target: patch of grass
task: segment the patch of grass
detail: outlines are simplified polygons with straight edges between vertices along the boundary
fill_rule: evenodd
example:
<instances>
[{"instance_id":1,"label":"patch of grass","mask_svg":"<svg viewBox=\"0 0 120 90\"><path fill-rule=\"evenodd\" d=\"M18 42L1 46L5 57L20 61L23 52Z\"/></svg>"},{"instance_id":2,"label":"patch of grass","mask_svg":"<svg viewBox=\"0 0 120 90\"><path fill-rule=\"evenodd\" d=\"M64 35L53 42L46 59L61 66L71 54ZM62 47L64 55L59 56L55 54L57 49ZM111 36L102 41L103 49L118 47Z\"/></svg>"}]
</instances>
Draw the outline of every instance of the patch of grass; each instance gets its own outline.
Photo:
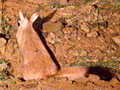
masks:
<instances>
[{"instance_id":1,"label":"patch of grass","mask_svg":"<svg viewBox=\"0 0 120 90\"><path fill-rule=\"evenodd\" d=\"M116 4L113 6L117 9L120 9L120 4L116 3L118 4Z\"/></svg>"},{"instance_id":2,"label":"patch of grass","mask_svg":"<svg viewBox=\"0 0 120 90\"><path fill-rule=\"evenodd\" d=\"M1 80L4 81L5 79L6 74L5 73L0 71L0 82Z\"/></svg>"},{"instance_id":3,"label":"patch of grass","mask_svg":"<svg viewBox=\"0 0 120 90\"><path fill-rule=\"evenodd\" d=\"M15 81L11 81L10 84L15 84L16 82Z\"/></svg>"},{"instance_id":4,"label":"patch of grass","mask_svg":"<svg viewBox=\"0 0 120 90\"><path fill-rule=\"evenodd\" d=\"M120 0L116 0L119 2L120 2Z\"/></svg>"},{"instance_id":5,"label":"patch of grass","mask_svg":"<svg viewBox=\"0 0 120 90\"><path fill-rule=\"evenodd\" d=\"M85 3L95 1L93 0L81 0L81 1L84 5Z\"/></svg>"},{"instance_id":6,"label":"patch of grass","mask_svg":"<svg viewBox=\"0 0 120 90\"><path fill-rule=\"evenodd\" d=\"M11 26L11 25L6 22L8 21L7 18L3 17L1 17L0 20L0 27L2 30L2 34L9 34L9 33Z\"/></svg>"},{"instance_id":7,"label":"patch of grass","mask_svg":"<svg viewBox=\"0 0 120 90\"><path fill-rule=\"evenodd\" d=\"M104 3L109 5L111 2L109 1L104 1L106 2Z\"/></svg>"},{"instance_id":8,"label":"patch of grass","mask_svg":"<svg viewBox=\"0 0 120 90\"><path fill-rule=\"evenodd\" d=\"M7 75L7 68L8 68L7 64L8 64L4 59L0 59L0 82L1 80L5 80L5 79Z\"/></svg>"},{"instance_id":9,"label":"patch of grass","mask_svg":"<svg viewBox=\"0 0 120 90\"><path fill-rule=\"evenodd\" d=\"M92 62L88 61L87 62L88 58L84 57L81 58L77 59L75 63L75 65L82 66L88 66L86 67L93 66L97 66L110 68L112 71L112 72L116 72L120 74L120 69L118 69L120 66L120 62L117 61L119 60L116 60L120 57L117 57L117 59L114 59L106 60L108 61L99 60L96 62L94 62L90 61ZM92 60L92 58L88 59L91 60Z\"/></svg>"},{"instance_id":10,"label":"patch of grass","mask_svg":"<svg viewBox=\"0 0 120 90\"><path fill-rule=\"evenodd\" d=\"M88 13L86 12L82 14L86 17L88 17Z\"/></svg>"},{"instance_id":11,"label":"patch of grass","mask_svg":"<svg viewBox=\"0 0 120 90\"><path fill-rule=\"evenodd\" d=\"M52 6L54 8L58 9L59 8L66 7L66 5L62 5L58 3L54 3L49 6Z\"/></svg>"}]
</instances>

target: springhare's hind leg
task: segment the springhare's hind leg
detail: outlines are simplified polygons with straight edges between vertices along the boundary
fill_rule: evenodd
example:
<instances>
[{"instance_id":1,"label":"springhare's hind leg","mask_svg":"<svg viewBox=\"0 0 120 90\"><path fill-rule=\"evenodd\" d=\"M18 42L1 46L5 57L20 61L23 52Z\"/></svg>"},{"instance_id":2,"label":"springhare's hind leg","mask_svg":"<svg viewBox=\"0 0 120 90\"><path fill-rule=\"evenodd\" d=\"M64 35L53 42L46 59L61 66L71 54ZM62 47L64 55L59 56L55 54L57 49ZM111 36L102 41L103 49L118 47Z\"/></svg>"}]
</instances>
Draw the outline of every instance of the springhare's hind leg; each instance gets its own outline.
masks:
<instances>
[{"instance_id":1,"label":"springhare's hind leg","mask_svg":"<svg viewBox=\"0 0 120 90\"><path fill-rule=\"evenodd\" d=\"M47 78L47 77L44 72L43 69L39 69L39 72L38 69L37 71L35 67L30 65L31 64L26 64L22 66L22 67L23 78L26 80L39 79L43 79ZM39 68L39 67L38 66L38 68Z\"/></svg>"}]
</instances>

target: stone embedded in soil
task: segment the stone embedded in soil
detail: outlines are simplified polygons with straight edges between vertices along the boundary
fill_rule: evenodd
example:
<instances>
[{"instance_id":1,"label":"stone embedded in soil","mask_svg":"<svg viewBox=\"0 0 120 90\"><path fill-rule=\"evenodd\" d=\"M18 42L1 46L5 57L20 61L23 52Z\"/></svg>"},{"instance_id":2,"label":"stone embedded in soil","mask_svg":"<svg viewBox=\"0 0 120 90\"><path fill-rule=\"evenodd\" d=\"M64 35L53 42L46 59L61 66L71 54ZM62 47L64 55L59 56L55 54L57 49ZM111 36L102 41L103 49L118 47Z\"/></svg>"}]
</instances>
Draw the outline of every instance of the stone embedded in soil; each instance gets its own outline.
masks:
<instances>
[{"instance_id":1,"label":"stone embedded in soil","mask_svg":"<svg viewBox=\"0 0 120 90\"><path fill-rule=\"evenodd\" d=\"M118 85L120 85L120 82L116 78L112 78L112 80L109 83L111 85L115 87L117 87ZM120 86L119 86L120 87Z\"/></svg>"},{"instance_id":2,"label":"stone embedded in soil","mask_svg":"<svg viewBox=\"0 0 120 90\"><path fill-rule=\"evenodd\" d=\"M68 1L69 0L54 0L54 3L55 2L62 5L66 5ZM53 1L53 0L52 0L52 1Z\"/></svg>"},{"instance_id":3,"label":"stone embedded in soil","mask_svg":"<svg viewBox=\"0 0 120 90\"><path fill-rule=\"evenodd\" d=\"M26 88L34 88L38 86L38 84L30 84L26 85Z\"/></svg>"},{"instance_id":4,"label":"stone embedded in soil","mask_svg":"<svg viewBox=\"0 0 120 90\"><path fill-rule=\"evenodd\" d=\"M88 78L84 77L82 77L76 80L75 81L79 83L84 84L88 81Z\"/></svg>"},{"instance_id":5,"label":"stone embedded in soil","mask_svg":"<svg viewBox=\"0 0 120 90\"><path fill-rule=\"evenodd\" d=\"M38 86L38 82L35 80L28 80L30 81L25 81L27 82L23 85L27 88L31 88L36 87Z\"/></svg>"},{"instance_id":6,"label":"stone embedded in soil","mask_svg":"<svg viewBox=\"0 0 120 90\"><path fill-rule=\"evenodd\" d=\"M57 4L66 5L68 0L24 0L30 2L37 4L41 4L45 5L57 3Z\"/></svg>"},{"instance_id":7,"label":"stone embedded in soil","mask_svg":"<svg viewBox=\"0 0 120 90\"><path fill-rule=\"evenodd\" d=\"M64 35L62 31L63 26L64 25L60 22L55 23L50 21L43 24L43 32L47 32L48 34L46 38L47 41L53 43L57 42L61 42L61 39L65 38L64 37Z\"/></svg>"},{"instance_id":8,"label":"stone embedded in soil","mask_svg":"<svg viewBox=\"0 0 120 90\"><path fill-rule=\"evenodd\" d=\"M71 34L69 33L73 32L74 28L72 27L65 27L62 31L66 34Z\"/></svg>"},{"instance_id":9,"label":"stone embedded in soil","mask_svg":"<svg viewBox=\"0 0 120 90\"><path fill-rule=\"evenodd\" d=\"M2 38L0 38L0 47L3 47L6 43L7 42L6 39Z\"/></svg>"},{"instance_id":10,"label":"stone embedded in soil","mask_svg":"<svg viewBox=\"0 0 120 90\"><path fill-rule=\"evenodd\" d=\"M6 63L2 63L1 65L0 63L0 71L5 71L7 68L8 67Z\"/></svg>"},{"instance_id":11,"label":"stone embedded in soil","mask_svg":"<svg viewBox=\"0 0 120 90\"><path fill-rule=\"evenodd\" d=\"M96 38L98 35L97 31L92 31L89 33L87 33L87 37L91 38L92 37Z\"/></svg>"},{"instance_id":12,"label":"stone embedded in soil","mask_svg":"<svg viewBox=\"0 0 120 90\"><path fill-rule=\"evenodd\" d=\"M99 80L101 78L97 75L90 74L88 78L90 81L95 82Z\"/></svg>"},{"instance_id":13,"label":"stone embedded in soil","mask_svg":"<svg viewBox=\"0 0 120 90\"><path fill-rule=\"evenodd\" d=\"M109 82L103 80L99 80L95 82L95 84L103 87L109 87L110 86Z\"/></svg>"},{"instance_id":14,"label":"stone embedded in soil","mask_svg":"<svg viewBox=\"0 0 120 90\"><path fill-rule=\"evenodd\" d=\"M117 33L119 33L120 27L120 25L118 23L116 26L115 24L115 29Z\"/></svg>"},{"instance_id":15,"label":"stone embedded in soil","mask_svg":"<svg viewBox=\"0 0 120 90\"><path fill-rule=\"evenodd\" d=\"M72 56L71 55L74 57L74 56L78 56L79 54L77 50L70 49L69 51L68 49L68 55Z\"/></svg>"},{"instance_id":16,"label":"stone embedded in soil","mask_svg":"<svg viewBox=\"0 0 120 90\"><path fill-rule=\"evenodd\" d=\"M1 0L0 1L0 10L2 10L2 5Z\"/></svg>"},{"instance_id":17,"label":"stone embedded in soil","mask_svg":"<svg viewBox=\"0 0 120 90\"><path fill-rule=\"evenodd\" d=\"M0 54L3 55L5 54L6 47L1 47L0 50Z\"/></svg>"},{"instance_id":18,"label":"stone embedded in soil","mask_svg":"<svg viewBox=\"0 0 120 90\"><path fill-rule=\"evenodd\" d=\"M73 51L73 55L72 53L73 56L78 56L79 55L78 51Z\"/></svg>"},{"instance_id":19,"label":"stone embedded in soil","mask_svg":"<svg viewBox=\"0 0 120 90\"><path fill-rule=\"evenodd\" d=\"M77 12L78 8L77 10L75 6L65 6L67 7L57 9L56 13L54 15L50 20L51 21L56 21L60 19L61 18L70 18L79 13ZM71 22L71 19L67 19L66 22L69 24L67 25L72 25L73 21L72 23L73 19Z\"/></svg>"},{"instance_id":20,"label":"stone embedded in soil","mask_svg":"<svg viewBox=\"0 0 120 90\"><path fill-rule=\"evenodd\" d=\"M63 39L64 37L64 33L60 30L59 30L55 32L55 34L59 39Z\"/></svg>"},{"instance_id":21,"label":"stone embedded in soil","mask_svg":"<svg viewBox=\"0 0 120 90\"><path fill-rule=\"evenodd\" d=\"M47 36L46 41L50 42L50 43L54 44L56 39L56 35L52 32L49 32L51 33Z\"/></svg>"},{"instance_id":22,"label":"stone embedded in soil","mask_svg":"<svg viewBox=\"0 0 120 90\"><path fill-rule=\"evenodd\" d=\"M80 50L79 53L80 56L87 56L87 54L88 54L86 50Z\"/></svg>"},{"instance_id":23,"label":"stone embedded in soil","mask_svg":"<svg viewBox=\"0 0 120 90\"><path fill-rule=\"evenodd\" d=\"M95 85L91 82L87 82L86 87L85 85L84 89L81 90L96 90L94 89Z\"/></svg>"},{"instance_id":24,"label":"stone embedded in soil","mask_svg":"<svg viewBox=\"0 0 120 90\"><path fill-rule=\"evenodd\" d=\"M94 50L90 53L89 52L89 56L98 56L102 54L101 50L98 48Z\"/></svg>"},{"instance_id":25,"label":"stone embedded in soil","mask_svg":"<svg viewBox=\"0 0 120 90\"><path fill-rule=\"evenodd\" d=\"M0 33L2 33L2 25L1 27L2 23L2 14L1 3L0 5Z\"/></svg>"},{"instance_id":26,"label":"stone embedded in soil","mask_svg":"<svg viewBox=\"0 0 120 90\"><path fill-rule=\"evenodd\" d=\"M81 29L86 33L90 32L90 29L86 23L84 23L81 25Z\"/></svg>"},{"instance_id":27,"label":"stone embedded in soil","mask_svg":"<svg viewBox=\"0 0 120 90\"><path fill-rule=\"evenodd\" d=\"M112 38L120 47L120 36L115 36L117 37L112 37Z\"/></svg>"},{"instance_id":28,"label":"stone embedded in soil","mask_svg":"<svg viewBox=\"0 0 120 90\"><path fill-rule=\"evenodd\" d=\"M45 5L49 3L50 0L24 0L26 1L37 4L41 4Z\"/></svg>"},{"instance_id":29,"label":"stone embedded in soil","mask_svg":"<svg viewBox=\"0 0 120 90\"><path fill-rule=\"evenodd\" d=\"M60 38L57 36L56 35L54 32L50 32L50 34L46 37L46 41L47 41L53 44L56 42L61 42L61 38Z\"/></svg>"},{"instance_id":30,"label":"stone embedded in soil","mask_svg":"<svg viewBox=\"0 0 120 90\"><path fill-rule=\"evenodd\" d=\"M47 33L54 32L61 31L62 27L63 29L63 24L60 22L55 23L50 21L43 24L43 32L49 32Z\"/></svg>"}]
</instances>

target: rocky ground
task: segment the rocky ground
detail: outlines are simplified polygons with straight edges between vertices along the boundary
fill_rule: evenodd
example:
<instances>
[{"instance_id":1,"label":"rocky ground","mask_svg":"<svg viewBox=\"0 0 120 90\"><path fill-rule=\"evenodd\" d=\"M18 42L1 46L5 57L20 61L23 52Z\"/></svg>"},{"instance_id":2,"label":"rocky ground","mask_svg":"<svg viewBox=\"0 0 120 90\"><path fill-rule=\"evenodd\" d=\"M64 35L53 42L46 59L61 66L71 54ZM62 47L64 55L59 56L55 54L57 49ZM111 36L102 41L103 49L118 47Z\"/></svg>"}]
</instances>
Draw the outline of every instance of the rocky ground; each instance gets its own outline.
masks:
<instances>
[{"instance_id":1,"label":"rocky ground","mask_svg":"<svg viewBox=\"0 0 120 90\"><path fill-rule=\"evenodd\" d=\"M120 1L118 0L1 0L0 3L0 90L119 90L120 88ZM23 62L23 57L22 57L15 37L18 26L19 17L18 13L21 9L25 16L29 18L32 14L38 11L39 13L39 17L34 24L34 28L38 33L43 41L50 49L54 55L61 66L61 67L76 66L85 66L90 68L90 73L91 73L88 77L84 77L77 80L72 81L65 78L61 78L51 77L45 80L38 80L24 81L22 78L21 70L20 68Z\"/></svg>"}]
</instances>

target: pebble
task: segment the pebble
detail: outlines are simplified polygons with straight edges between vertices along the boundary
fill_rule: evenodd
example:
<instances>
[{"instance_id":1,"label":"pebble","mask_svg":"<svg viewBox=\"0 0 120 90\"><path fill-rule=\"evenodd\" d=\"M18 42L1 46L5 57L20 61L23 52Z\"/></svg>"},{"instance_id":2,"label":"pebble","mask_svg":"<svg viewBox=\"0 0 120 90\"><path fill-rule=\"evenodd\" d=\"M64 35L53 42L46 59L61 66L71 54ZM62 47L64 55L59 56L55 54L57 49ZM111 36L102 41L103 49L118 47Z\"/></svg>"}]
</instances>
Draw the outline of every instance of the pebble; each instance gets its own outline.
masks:
<instances>
[{"instance_id":1,"label":"pebble","mask_svg":"<svg viewBox=\"0 0 120 90\"><path fill-rule=\"evenodd\" d=\"M112 38L120 47L120 36L115 36L117 37L112 37Z\"/></svg>"},{"instance_id":2,"label":"pebble","mask_svg":"<svg viewBox=\"0 0 120 90\"><path fill-rule=\"evenodd\" d=\"M1 38L0 38L0 47L6 46L5 45L7 41L5 40L7 39Z\"/></svg>"},{"instance_id":3,"label":"pebble","mask_svg":"<svg viewBox=\"0 0 120 90\"><path fill-rule=\"evenodd\" d=\"M99 80L101 78L97 75L90 74L88 78L90 81L95 82Z\"/></svg>"}]
</instances>

